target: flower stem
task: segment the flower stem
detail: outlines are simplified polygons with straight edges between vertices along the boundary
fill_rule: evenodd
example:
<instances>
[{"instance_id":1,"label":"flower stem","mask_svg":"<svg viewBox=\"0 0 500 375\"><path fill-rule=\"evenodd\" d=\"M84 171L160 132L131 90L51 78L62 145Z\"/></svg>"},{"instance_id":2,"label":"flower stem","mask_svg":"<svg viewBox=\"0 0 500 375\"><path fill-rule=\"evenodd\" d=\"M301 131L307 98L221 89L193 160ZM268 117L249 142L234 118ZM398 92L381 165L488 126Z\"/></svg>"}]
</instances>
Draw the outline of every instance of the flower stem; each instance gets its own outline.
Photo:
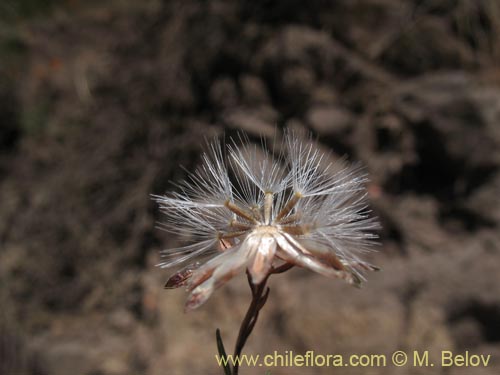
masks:
<instances>
[{"instance_id":1,"label":"flower stem","mask_svg":"<svg viewBox=\"0 0 500 375\"><path fill-rule=\"evenodd\" d=\"M271 270L261 283L254 285L250 274L247 269L247 277L252 293L252 300L240 328L235 347L233 358L236 359L240 357L243 348L254 327L259 315L259 313L265 304L269 295L270 289L266 285L269 276L276 273L281 273L287 271L294 266L291 264L287 263L277 268L272 268ZM239 361L236 361L233 367L233 375L238 375L239 365Z\"/></svg>"},{"instance_id":2,"label":"flower stem","mask_svg":"<svg viewBox=\"0 0 500 375\"><path fill-rule=\"evenodd\" d=\"M270 289L265 285L270 274L260 283L256 285L253 284L249 273L247 270L247 277L252 293L252 300L241 325L235 347L233 358L236 359L240 357L243 348L254 327L259 315L259 313L267 300ZM233 375L238 375L239 365L239 361L235 361L233 368Z\"/></svg>"},{"instance_id":3,"label":"flower stem","mask_svg":"<svg viewBox=\"0 0 500 375\"><path fill-rule=\"evenodd\" d=\"M235 346L233 357L233 364L232 375L238 375L240 358L244 346L253 330L258 318L260 311L266 303L270 290L266 285L268 278L273 274L283 273L293 267L293 264L286 263L278 267L274 268L273 267L261 283L254 285L250 274L247 269L247 277L252 294L252 299L245 316L241 324ZM219 331L217 331L217 336L219 351L219 355L226 357ZM229 370L225 367L225 373Z\"/></svg>"}]
</instances>

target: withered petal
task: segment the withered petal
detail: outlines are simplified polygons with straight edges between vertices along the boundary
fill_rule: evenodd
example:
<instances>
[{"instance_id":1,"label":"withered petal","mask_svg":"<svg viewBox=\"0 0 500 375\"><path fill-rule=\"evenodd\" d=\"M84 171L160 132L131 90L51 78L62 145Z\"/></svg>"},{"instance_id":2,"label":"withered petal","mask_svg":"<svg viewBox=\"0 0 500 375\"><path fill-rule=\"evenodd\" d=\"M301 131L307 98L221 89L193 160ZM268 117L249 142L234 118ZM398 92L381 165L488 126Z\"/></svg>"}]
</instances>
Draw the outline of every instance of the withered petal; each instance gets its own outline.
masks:
<instances>
[{"instance_id":1,"label":"withered petal","mask_svg":"<svg viewBox=\"0 0 500 375\"><path fill-rule=\"evenodd\" d=\"M201 284L191 291L185 304L185 312L191 311L197 308L206 302L213 292L215 288L214 287L214 280L211 278Z\"/></svg>"},{"instance_id":2,"label":"withered petal","mask_svg":"<svg viewBox=\"0 0 500 375\"><path fill-rule=\"evenodd\" d=\"M272 266L272 263L276 252L277 246L275 238L272 236L263 236L253 258L253 260L249 267L249 271L254 285L261 283L268 274Z\"/></svg>"},{"instance_id":3,"label":"withered petal","mask_svg":"<svg viewBox=\"0 0 500 375\"><path fill-rule=\"evenodd\" d=\"M332 278L339 278L344 280L351 284L357 284L356 279L351 273L335 269L326 265L317 259L307 254L307 249L305 249L287 233L274 235L279 246L278 252L280 257L286 261L301 267L307 268L324 276Z\"/></svg>"}]
</instances>

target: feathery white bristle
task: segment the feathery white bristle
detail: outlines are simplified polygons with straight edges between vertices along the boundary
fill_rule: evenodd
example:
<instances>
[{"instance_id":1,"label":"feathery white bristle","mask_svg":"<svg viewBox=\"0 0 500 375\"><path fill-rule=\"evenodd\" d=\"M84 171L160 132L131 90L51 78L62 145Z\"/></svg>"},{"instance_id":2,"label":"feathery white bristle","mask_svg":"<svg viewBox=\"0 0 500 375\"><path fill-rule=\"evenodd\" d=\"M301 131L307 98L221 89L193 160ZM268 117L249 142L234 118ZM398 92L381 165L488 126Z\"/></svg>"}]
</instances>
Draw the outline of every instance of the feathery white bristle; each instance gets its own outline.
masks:
<instances>
[{"instance_id":1,"label":"feathery white bristle","mask_svg":"<svg viewBox=\"0 0 500 375\"><path fill-rule=\"evenodd\" d=\"M165 196L152 196L168 220L161 227L178 235L192 244L161 252L164 259L160 267L178 266L202 257L213 259L193 271L193 278L189 286L192 292L188 306L197 306L206 299L213 289L231 277L241 265L246 265L254 281L262 280L273 262L290 262L330 277L340 277L354 284L363 279L361 272L375 268L360 259L360 255L371 250L377 237L374 233L379 227L378 221L369 214L365 186L368 177L359 164L351 165L344 161L330 162L330 156L321 151L313 141L300 139L296 133L287 131L277 157L266 147L259 149L244 136L239 135L239 145L233 140L224 150L218 140L209 144L209 151L202 156L202 164L195 172L189 173L187 179L177 185L179 191Z\"/></svg>"}]
</instances>

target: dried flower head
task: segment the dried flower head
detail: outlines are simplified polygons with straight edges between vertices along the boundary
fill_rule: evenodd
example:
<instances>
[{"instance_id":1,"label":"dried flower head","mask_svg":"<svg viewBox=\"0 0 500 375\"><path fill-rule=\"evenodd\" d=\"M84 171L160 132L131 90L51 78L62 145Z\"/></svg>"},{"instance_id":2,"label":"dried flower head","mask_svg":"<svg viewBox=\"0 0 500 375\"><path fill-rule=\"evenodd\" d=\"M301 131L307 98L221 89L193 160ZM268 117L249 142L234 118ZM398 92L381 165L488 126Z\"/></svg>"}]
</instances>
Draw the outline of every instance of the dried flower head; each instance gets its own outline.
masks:
<instances>
[{"instance_id":1,"label":"dried flower head","mask_svg":"<svg viewBox=\"0 0 500 375\"><path fill-rule=\"evenodd\" d=\"M287 132L276 157L265 147L252 146L245 137L240 136L241 146L234 141L225 147L216 141L209 144L209 152L204 154L201 167L178 185L179 191L166 196L153 196L168 220L161 226L191 241L187 246L162 251L164 259L160 267L184 266L167 281L166 288L187 285L190 294L185 308L189 311L203 304L216 289L242 270L247 270L252 283L256 285L263 281L275 267L286 264L304 267L328 277L342 279L353 285L359 285L363 279L362 271L377 269L360 259L358 254L371 250L376 235L372 232L379 227L377 220L370 216L367 206L365 185L367 178L358 165L351 166L343 161L328 162L329 157L311 140L301 140L294 132Z\"/></svg>"}]
</instances>

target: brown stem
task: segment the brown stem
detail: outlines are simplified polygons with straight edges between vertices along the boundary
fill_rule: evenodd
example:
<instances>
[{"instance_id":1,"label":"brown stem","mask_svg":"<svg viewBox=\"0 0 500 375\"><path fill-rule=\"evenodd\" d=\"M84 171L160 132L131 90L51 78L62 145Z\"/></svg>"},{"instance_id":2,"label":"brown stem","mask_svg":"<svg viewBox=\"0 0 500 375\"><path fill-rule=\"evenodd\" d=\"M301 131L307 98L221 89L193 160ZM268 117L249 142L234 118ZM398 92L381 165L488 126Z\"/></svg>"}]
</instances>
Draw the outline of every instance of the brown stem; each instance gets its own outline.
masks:
<instances>
[{"instance_id":1,"label":"brown stem","mask_svg":"<svg viewBox=\"0 0 500 375\"><path fill-rule=\"evenodd\" d=\"M270 274L267 275L262 282L256 285L253 284L249 273L247 270L247 277L252 293L252 300L245 316L242 322L236 342L233 358L239 358L243 348L255 325L260 311L266 302L269 292L269 288L266 288L266 283ZM239 363L235 361L233 368L233 375L238 375Z\"/></svg>"},{"instance_id":2,"label":"brown stem","mask_svg":"<svg viewBox=\"0 0 500 375\"><path fill-rule=\"evenodd\" d=\"M272 268L268 274L261 283L254 285L250 274L247 269L247 276L252 294L252 300L245 316L241 324L235 347L233 358L235 359L239 359L244 346L254 327L257 321L260 311L266 303L270 290L266 285L268 279L271 274L280 273L284 272L293 267L293 264L286 263L276 268ZM233 366L233 375L238 375L239 366L239 362L235 362Z\"/></svg>"},{"instance_id":3,"label":"brown stem","mask_svg":"<svg viewBox=\"0 0 500 375\"><path fill-rule=\"evenodd\" d=\"M273 274L279 274L289 270L290 269L294 266L293 264L289 263L285 263L280 266L272 269L270 273Z\"/></svg>"}]
</instances>

